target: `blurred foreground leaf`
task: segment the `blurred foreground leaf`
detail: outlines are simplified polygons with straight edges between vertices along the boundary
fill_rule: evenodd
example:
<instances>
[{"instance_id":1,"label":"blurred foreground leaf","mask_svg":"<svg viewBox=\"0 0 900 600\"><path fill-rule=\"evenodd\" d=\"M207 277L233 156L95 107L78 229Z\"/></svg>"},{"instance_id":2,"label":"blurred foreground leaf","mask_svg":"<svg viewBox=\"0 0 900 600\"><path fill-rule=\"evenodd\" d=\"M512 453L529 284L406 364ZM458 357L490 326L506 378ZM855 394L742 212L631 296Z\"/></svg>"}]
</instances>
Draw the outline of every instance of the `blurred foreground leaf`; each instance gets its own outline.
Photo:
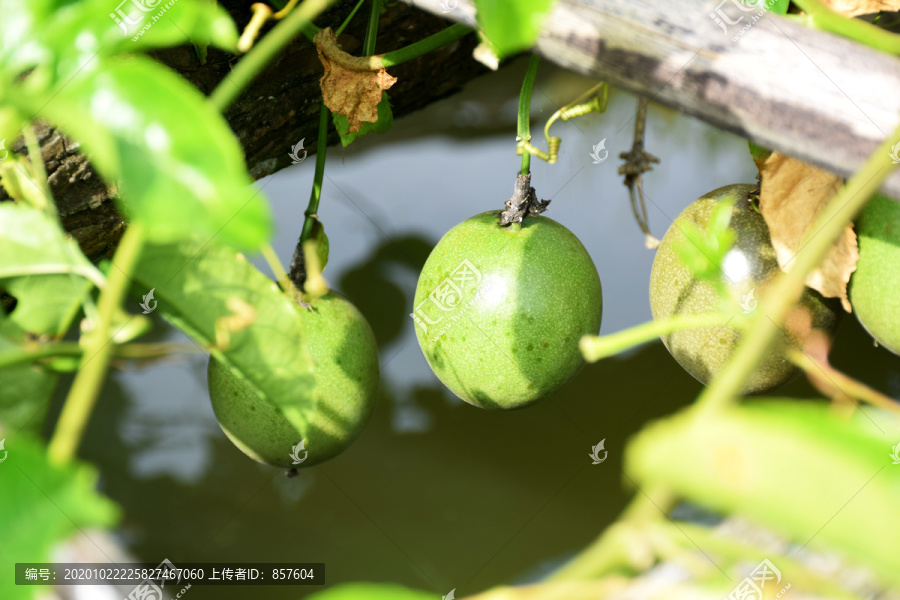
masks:
<instances>
[{"instance_id":1,"label":"blurred foreground leaf","mask_svg":"<svg viewBox=\"0 0 900 600\"><path fill-rule=\"evenodd\" d=\"M847 421L833 412L827 403L781 399L751 401L701 418L690 409L646 427L628 446L625 470L639 486L654 482L670 487L679 496L717 511L746 517L790 537L799 544L841 551L849 558L866 564L887 581L900 584L900 555L897 536L900 529L900 465L892 464L892 446L900 441L900 419L867 406Z\"/></svg>"},{"instance_id":2,"label":"blurred foreground leaf","mask_svg":"<svg viewBox=\"0 0 900 600\"><path fill-rule=\"evenodd\" d=\"M47 589L35 586L16 586L11 573L15 562L49 562L52 547L75 534L82 535L85 529L93 527L112 527L118 519L119 510L113 502L96 491L97 473L92 467L82 463L73 462L64 467L52 466L47 462L45 448L37 439L27 435L14 435L7 430L4 434L6 458L0 465L0 564L4 570L0 581L0 597L4 600L26 600Z\"/></svg>"}]
</instances>

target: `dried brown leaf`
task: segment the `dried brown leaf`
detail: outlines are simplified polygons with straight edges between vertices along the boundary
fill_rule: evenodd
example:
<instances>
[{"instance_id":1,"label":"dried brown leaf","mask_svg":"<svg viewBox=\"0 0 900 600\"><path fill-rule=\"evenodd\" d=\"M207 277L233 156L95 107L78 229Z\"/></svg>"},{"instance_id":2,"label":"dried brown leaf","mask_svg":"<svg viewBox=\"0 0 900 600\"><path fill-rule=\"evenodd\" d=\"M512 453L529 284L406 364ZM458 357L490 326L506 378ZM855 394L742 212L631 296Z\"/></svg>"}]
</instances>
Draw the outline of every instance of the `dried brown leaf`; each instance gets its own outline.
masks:
<instances>
[{"instance_id":1,"label":"dried brown leaf","mask_svg":"<svg viewBox=\"0 0 900 600\"><path fill-rule=\"evenodd\" d=\"M900 0L822 0L824 4L828 6L833 10L846 16L853 17L860 15L873 14L883 11L895 11L900 10Z\"/></svg>"},{"instance_id":2,"label":"dried brown leaf","mask_svg":"<svg viewBox=\"0 0 900 600\"><path fill-rule=\"evenodd\" d=\"M325 72L320 82L324 102L332 112L344 115L349 123L349 132L358 132L364 122L374 123L378 121L377 107L382 98L383 91L388 89L398 80L387 73L380 56L355 57L341 50L330 27L317 32L315 39L319 57L324 67Z\"/></svg>"},{"instance_id":3,"label":"dried brown leaf","mask_svg":"<svg viewBox=\"0 0 900 600\"><path fill-rule=\"evenodd\" d=\"M827 203L842 186L840 177L774 151L765 162L761 171L760 210L768 226L779 265L786 270L818 215ZM808 275L806 285L820 292L823 296L840 298L845 311L851 311L846 287L859 259L857 241L852 225L848 225L820 265Z\"/></svg>"}]
</instances>

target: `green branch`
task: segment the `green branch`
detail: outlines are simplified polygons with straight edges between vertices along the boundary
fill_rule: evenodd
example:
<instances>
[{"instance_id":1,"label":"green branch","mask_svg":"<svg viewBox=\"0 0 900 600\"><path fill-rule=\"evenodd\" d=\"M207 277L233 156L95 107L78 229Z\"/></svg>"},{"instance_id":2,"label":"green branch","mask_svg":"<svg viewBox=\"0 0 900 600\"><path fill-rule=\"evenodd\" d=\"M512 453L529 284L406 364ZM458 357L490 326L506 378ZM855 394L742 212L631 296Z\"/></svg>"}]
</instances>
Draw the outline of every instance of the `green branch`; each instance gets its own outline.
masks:
<instances>
[{"instance_id":1,"label":"green branch","mask_svg":"<svg viewBox=\"0 0 900 600\"><path fill-rule=\"evenodd\" d=\"M593 362L615 355L632 347L652 341L676 331L684 330L709 328L722 326L734 319L736 315L730 315L723 313L709 313L705 314L694 314L674 315L666 319L650 321L622 331L603 336L586 335L582 337L579 343L579 347L586 361Z\"/></svg>"},{"instance_id":2,"label":"green branch","mask_svg":"<svg viewBox=\"0 0 900 600\"><path fill-rule=\"evenodd\" d=\"M113 258L113 267L110 271L106 287L101 293L98 304L98 317L93 330L86 336L82 361L58 421L48 449L49 459L56 464L66 463L74 456L92 410L103 383L112 352L115 345L111 328L113 317L120 306L129 282L129 276L138 260L143 240L143 230L139 224L133 223L126 229Z\"/></svg>"},{"instance_id":3,"label":"green branch","mask_svg":"<svg viewBox=\"0 0 900 600\"><path fill-rule=\"evenodd\" d=\"M387 68L409 61L437 49L446 44L461 38L474 30L461 24L455 24L419 41L399 49L384 54L381 58L382 65Z\"/></svg>"}]
</instances>

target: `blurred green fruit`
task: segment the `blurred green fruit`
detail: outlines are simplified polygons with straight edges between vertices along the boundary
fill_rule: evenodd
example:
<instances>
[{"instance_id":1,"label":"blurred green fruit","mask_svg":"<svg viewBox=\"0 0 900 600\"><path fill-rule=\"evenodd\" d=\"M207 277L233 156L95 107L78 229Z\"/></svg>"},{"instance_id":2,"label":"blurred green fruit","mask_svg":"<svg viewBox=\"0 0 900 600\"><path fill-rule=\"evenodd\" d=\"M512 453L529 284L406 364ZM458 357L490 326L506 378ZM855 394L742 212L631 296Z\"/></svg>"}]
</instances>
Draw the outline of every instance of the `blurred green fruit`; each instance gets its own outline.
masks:
<instances>
[{"instance_id":1,"label":"blurred green fruit","mask_svg":"<svg viewBox=\"0 0 900 600\"><path fill-rule=\"evenodd\" d=\"M561 388L584 364L577 344L582 336L599 332L602 308L601 284L595 266L582 244L568 229L547 217L529 216L522 225L498 226L499 212L481 213L457 225L443 236L426 261L418 281L413 315L419 344L432 370L451 391L467 402L486 409L509 409L527 406Z\"/></svg>"},{"instance_id":2,"label":"blurred green fruit","mask_svg":"<svg viewBox=\"0 0 900 600\"><path fill-rule=\"evenodd\" d=\"M849 294L852 307L859 321L877 342L895 354L900 354L900 202L876 194L861 213L856 224L859 248L859 259L857 268L850 280Z\"/></svg>"},{"instance_id":3,"label":"blurred green fruit","mask_svg":"<svg viewBox=\"0 0 900 600\"><path fill-rule=\"evenodd\" d=\"M707 281L698 279L684 262L676 247L687 240L681 229L691 222L701 230L708 230L717 207L725 202L732 207L729 228L735 232L735 241L722 262L723 275L736 314L753 311L765 289L780 270L770 239L768 228L762 216L752 209L746 199L757 186L749 184L734 184L714 190L688 206L673 222L660 244L652 267L650 283L650 302L654 320L665 319L677 314L700 314L717 312L722 307L716 286ZM718 327L678 331L661 338L668 350L681 366L702 383L707 384L724 366L730 358L740 338L740 333L735 327ZM744 393L761 393L780 387L796 376L799 370L785 358L783 350L776 349L767 355L745 384ZM825 299L816 291L806 288L800 304L810 312L814 328L833 334L838 322L840 307L835 301Z\"/></svg>"},{"instance_id":4,"label":"blurred green fruit","mask_svg":"<svg viewBox=\"0 0 900 600\"><path fill-rule=\"evenodd\" d=\"M306 336L304 340L313 363L316 381L313 392L316 404L303 446L294 450L303 440L298 432L274 405L258 396L245 380L234 376L226 366L211 358L208 371L208 384L213 408L222 429L232 442L250 458L274 466L285 467L314 465L334 457L348 447L361 432L370 415L378 393L379 369L376 343L369 324L352 304L336 294L330 293L311 302L313 311L303 310L298 316L303 322ZM292 454L305 460L298 464Z\"/></svg>"}]
</instances>

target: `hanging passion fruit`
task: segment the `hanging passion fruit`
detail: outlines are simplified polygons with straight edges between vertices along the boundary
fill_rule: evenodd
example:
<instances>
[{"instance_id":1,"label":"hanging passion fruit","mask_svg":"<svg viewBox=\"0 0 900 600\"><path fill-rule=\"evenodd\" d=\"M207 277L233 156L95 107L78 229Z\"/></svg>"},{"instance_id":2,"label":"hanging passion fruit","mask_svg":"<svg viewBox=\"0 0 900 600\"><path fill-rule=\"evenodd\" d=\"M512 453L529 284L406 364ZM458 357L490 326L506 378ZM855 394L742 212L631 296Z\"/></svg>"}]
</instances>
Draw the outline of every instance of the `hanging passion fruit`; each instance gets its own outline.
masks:
<instances>
[{"instance_id":1,"label":"hanging passion fruit","mask_svg":"<svg viewBox=\"0 0 900 600\"><path fill-rule=\"evenodd\" d=\"M581 367L584 361L577 345L582 335L598 333L603 309L599 275L586 249L568 229L547 217L533 216L507 227L499 225L499 211L481 213L457 225L443 236L428 258L418 280L413 313L418 341L431 369L448 388L466 402L487 409L511 409L527 406L561 388Z\"/></svg>"},{"instance_id":2,"label":"hanging passion fruit","mask_svg":"<svg viewBox=\"0 0 900 600\"><path fill-rule=\"evenodd\" d=\"M750 184L735 184L716 189L692 203L677 217L661 241L652 267L650 283L650 302L654 320L666 319L675 315L715 313L721 306L718 288L711 282L699 279L685 263L676 247L687 239L681 229L689 222L703 230L708 230L717 208L723 204L731 207L730 227L735 233L735 241L723 260L723 280L737 312L754 310L757 297L762 296L766 287L780 270L765 221L762 216L752 209L746 199L757 186ZM739 329L727 326L677 331L661 338L666 347L679 364L694 377L706 385L727 363L741 337ZM768 355L756 369L745 384L744 393L763 393L784 385L798 374L798 369L786 359L783 346ZM810 313L813 328L833 334L839 320L840 306L835 300L827 300L814 290L806 287L800 303ZM792 339L798 344L802 347L802 340Z\"/></svg>"}]
</instances>

